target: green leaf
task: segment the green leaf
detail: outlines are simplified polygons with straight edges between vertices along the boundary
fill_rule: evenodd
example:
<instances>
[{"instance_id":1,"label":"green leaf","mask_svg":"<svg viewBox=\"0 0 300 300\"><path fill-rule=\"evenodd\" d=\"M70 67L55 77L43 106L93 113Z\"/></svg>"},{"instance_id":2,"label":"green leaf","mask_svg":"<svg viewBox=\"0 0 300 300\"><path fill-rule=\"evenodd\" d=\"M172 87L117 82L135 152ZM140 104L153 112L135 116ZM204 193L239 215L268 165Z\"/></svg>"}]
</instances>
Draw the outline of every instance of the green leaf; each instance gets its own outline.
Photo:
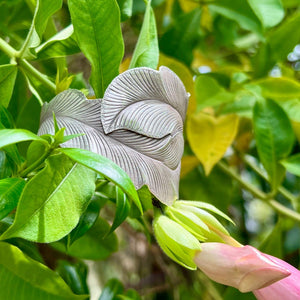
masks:
<instances>
[{"instance_id":1,"label":"green leaf","mask_svg":"<svg viewBox=\"0 0 300 300\"><path fill-rule=\"evenodd\" d=\"M254 131L256 140L257 149L261 162L269 175L270 183L273 189L276 189L282 180L284 173L284 168L279 164L279 160L285 158L291 152L294 141L294 133L290 122L287 116L281 107L275 101L262 99L255 104L253 112Z\"/></svg>"},{"instance_id":2,"label":"green leaf","mask_svg":"<svg viewBox=\"0 0 300 300\"><path fill-rule=\"evenodd\" d=\"M124 289L123 285L122 284L119 280L115 279L110 279L105 285L103 289L100 297L99 300L115 300L117 295L123 293Z\"/></svg>"},{"instance_id":3,"label":"green leaf","mask_svg":"<svg viewBox=\"0 0 300 300\"><path fill-rule=\"evenodd\" d=\"M24 161L19 152L17 146L13 144L14 145L9 145L3 148L3 149L16 165L21 165L23 162ZM0 129L6 129L1 122L0 123Z\"/></svg>"},{"instance_id":4,"label":"green leaf","mask_svg":"<svg viewBox=\"0 0 300 300\"><path fill-rule=\"evenodd\" d=\"M300 21L300 13L296 11L296 13L292 15L287 17L280 25L269 34L268 34L266 42L261 45L257 53L253 58L252 63L255 77L262 77L267 75L269 70L278 62L286 60L288 55L299 42L300 38L300 28L298 25ZM285 37L289 37L288 39Z\"/></svg>"},{"instance_id":5,"label":"green leaf","mask_svg":"<svg viewBox=\"0 0 300 300\"><path fill-rule=\"evenodd\" d=\"M59 273L59 274L64 280L72 290L74 293L78 295L89 294L89 290L87 284L87 266L82 262L77 261L79 262L74 263L67 261L60 260L57 267L55 271Z\"/></svg>"},{"instance_id":6,"label":"green leaf","mask_svg":"<svg viewBox=\"0 0 300 300\"><path fill-rule=\"evenodd\" d=\"M14 128L14 122L12 117L8 110L2 105L0 105L0 121L3 125L5 128L10 129Z\"/></svg>"},{"instance_id":7,"label":"green leaf","mask_svg":"<svg viewBox=\"0 0 300 300\"><path fill-rule=\"evenodd\" d=\"M198 167L192 171L180 180L180 199L193 199L202 201L210 203L217 207L221 210L226 213L228 212L228 207L232 199L233 189L233 184L231 179L218 168L213 169L209 176L205 176L204 172ZM223 182L220 184L216 185L216 182Z\"/></svg>"},{"instance_id":8,"label":"green leaf","mask_svg":"<svg viewBox=\"0 0 300 300\"><path fill-rule=\"evenodd\" d=\"M277 103L281 106L288 116L290 120L298 122L300 122L300 99L291 99L293 100L278 101Z\"/></svg>"},{"instance_id":9,"label":"green leaf","mask_svg":"<svg viewBox=\"0 0 300 300\"><path fill-rule=\"evenodd\" d=\"M283 221L280 217L275 226L271 232L263 241L259 247L259 250L270 255L271 255L275 256L279 258L283 258L283 234L284 226Z\"/></svg>"},{"instance_id":10,"label":"green leaf","mask_svg":"<svg viewBox=\"0 0 300 300\"><path fill-rule=\"evenodd\" d=\"M283 77L277 78L272 77L268 77L252 83L260 86L262 90L262 95L267 98L282 100L300 97L300 84L295 80L288 78Z\"/></svg>"},{"instance_id":11,"label":"green leaf","mask_svg":"<svg viewBox=\"0 0 300 300\"><path fill-rule=\"evenodd\" d=\"M7 178L5 177L10 177L12 173L12 165L10 160L7 155L4 151L0 150L0 179Z\"/></svg>"},{"instance_id":12,"label":"green leaf","mask_svg":"<svg viewBox=\"0 0 300 300\"><path fill-rule=\"evenodd\" d=\"M1 242L0 245L0 276L2 279L0 282L0 298L3 299L15 300L26 299L37 299L58 300L69 299L67 300L86 299L86 295L79 296L72 293L70 289L60 276L55 272L51 270L44 265L26 256L16 247L7 243Z\"/></svg>"},{"instance_id":13,"label":"green leaf","mask_svg":"<svg viewBox=\"0 0 300 300\"><path fill-rule=\"evenodd\" d=\"M39 159L48 149L48 147L44 144L39 141L33 141L29 146L27 150L27 156L26 154L27 161L27 165L29 166L31 165Z\"/></svg>"},{"instance_id":14,"label":"green leaf","mask_svg":"<svg viewBox=\"0 0 300 300\"><path fill-rule=\"evenodd\" d=\"M0 148L2 148L9 145L25 141L34 140L39 141L47 145L47 141L33 133L27 130L21 129L0 129Z\"/></svg>"},{"instance_id":15,"label":"green leaf","mask_svg":"<svg viewBox=\"0 0 300 300\"><path fill-rule=\"evenodd\" d=\"M60 239L70 232L77 224L81 215L84 211L94 192L95 186L95 174L88 169L80 165L75 163L62 153L48 157L45 168L32 178L27 184L18 205L15 220L13 224L1 237L3 239L14 237L21 237L28 240L39 242L52 242Z\"/></svg>"},{"instance_id":16,"label":"green leaf","mask_svg":"<svg viewBox=\"0 0 300 300\"><path fill-rule=\"evenodd\" d=\"M116 208L115 217L113 223L111 227L110 232L113 232L127 217L129 213L130 209L130 203L125 193L117 186L116 187Z\"/></svg>"},{"instance_id":17,"label":"green leaf","mask_svg":"<svg viewBox=\"0 0 300 300\"><path fill-rule=\"evenodd\" d=\"M93 170L104 177L111 181L121 188L126 195L133 201L142 213L142 207L135 188L130 178L121 168L105 157L89 151L80 149L63 148L59 150L68 156L75 161Z\"/></svg>"},{"instance_id":18,"label":"green leaf","mask_svg":"<svg viewBox=\"0 0 300 300\"><path fill-rule=\"evenodd\" d=\"M297 176L300 176L300 153L297 154L292 156L291 156L286 159L282 160L281 163L286 169L289 172Z\"/></svg>"},{"instance_id":19,"label":"green leaf","mask_svg":"<svg viewBox=\"0 0 300 300\"><path fill-rule=\"evenodd\" d=\"M19 199L23 189L25 185L25 181L23 179L19 178L8 178L0 180L0 220L7 216L17 205Z\"/></svg>"},{"instance_id":20,"label":"green leaf","mask_svg":"<svg viewBox=\"0 0 300 300\"><path fill-rule=\"evenodd\" d=\"M72 24L59 32L36 49L38 59L43 59L61 57L78 53L80 50L77 44Z\"/></svg>"},{"instance_id":21,"label":"green leaf","mask_svg":"<svg viewBox=\"0 0 300 300\"><path fill-rule=\"evenodd\" d=\"M217 81L209 76L201 75L203 76L198 76L196 80L195 85L197 104L197 110L199 111L206 107L211 106L213 107L223 103L233 102L235 98L234 94L232 94L228 92L222 87L217 83Z\"/></svg>"},{"instance_id":22,"label":"green leaf","mask_svg":"<svg viewBox=\"0 0 300 300\"><path fill-rule=\"evenodd\" d=\"M151 0L148 0L143 23L139 37L131 60L129 68L142 67L149 67L153 69L157 68L159 57L159 53L157 35L155 16L153 10L151 6Z\"/></svg>"},{"instance_id":23,"label":"green leaf","mask_svg":"<svg viewBox=\"0 0 300 300\"><path fill-rule=\"evenodd\" d=\"M261 36L262 34L262 26L260 21L252 10L247 1L240 1L222 0L218 0L213 2L213 4L209 5L210 9L228 18L237 22L242 28L256 33Z\"/></svg>"},{"instance_id":24,"label":"green leaf","mask_svg":"<svg viewBox=\"0 0 300 300\"><path fill-rule=\"evenodd\" d=\"M5 65L1 65L0 68L0 104L4 106L5 108L8 107L13 91L13 90L15 83L17 72L17 65L9 64Z\"/></svg>"},{"instance_id":25,"label":"green leaf","mask_svg":"<svg viewBox=\"0 0 300 300\"><path fill-rule=\"evenodd\" d=\"M54 89L49 89L49 87L45 86L44 82L42 81L38 78L34 76L30 73L23 69L22 70L25 76L27 83L27 85L32 94L38 99L40 103L42 103L46 101L50 101L55 95L55 93ZM42 74L39 76L44 77L45 80L51 81L46 75Z\"/></svg>"},{"instance_id":26,"label":"green leaf","mask_svg":"<svg viewBox=\"0 0 300 300\"><path fill-rule=\"evenodd\" d=\"M118 5L116 0L100 0L96 1L92 0L69 0L68 3L75 34L77 38L78 43L81 50L90 62L92 68L90 81L97 98L103 97L104 92L109 83L119 74L118 69L124 53L124 48L120 24L120 14Z\"/></svg>"},{"instance_id":27,"label":"green leaf","mask_svg":"<svg viewBox=\"0 0 300 300\"><path fill-rule=\"evenodd\" d=\"M23 239L17 238L16 238L9 239L8 243L17 247L27 256L39 262L44 264L44 261L39 251L38 246L37 244ZM13 223L13 217L11 220L12 215L7 216L9 217L4 218L1 222L3 222L0 226L2 225L3 227L7 226L6 229Z\"/></svg>"},{"instance_id":28,"label":"green leaf","mask_svg":"<svg viewBox=\"0 0 300 300\"><path fill-rule=\"evenodd\" d=\"M248 2L251 7L253 11L260 20L263 26L267 28L268 27L272 27L278 24L283 19L284 15L284 10L282 4L280 0L266 0L262 1L258 0L248 0Z\"/></svg>"},{"instance_id":29,"label":"green leaf","mask_svg":"<svg viewBox=\"0 0 300 300\"><path fill-rule=\"evenodd\" d=\"M295 14L290 16L277 28L268 36L268 42L272 51L272 55L275 60L278 61L286 60L287 56L299 42L300 38L300 29L299 25L300 19L300 13L296 12Z\"/></svg>"},{"instance_id":30,"label":"green leaf","mask_svg":"<svg viewBox=\"0 0 300 300\"><path fill-rule=\"evenodd\" d=\"M128 289L125 293L124 295L117 295L118 299L123 300L140 300L142 299L138 292L136 290L132 289Z\"/></svg>"},{"instance_id":31,"label":"green leaf","mask_svg":"<svg viewBox=\"0 0 300 300\"><path fill-rule=\"evenodd\" d=\"M51 245L56 249L71 256L83 259L96 260L104 260L114 252L118 251L118 243L117 236L113 233L108 235L109 229L110 231L110 226L107 221L101 218L98 218L94 226L89 230L81 238L77 239L67 250L63 242L56 242Z\"/></svg>"},{"instance_id":32,"label":"green leaf","mask_svg":"<svg viewBox=\"0 0 300 300\"><path fill-rule=\"evenodd\" d=\"M192 51L199 41L200 35L200 27L201 9L196 9L188 13L181 16L177 19L175 24L161 37L159 45L160 50L166 54L179 60L184 62L188 66L192 63L193 57Z\"/></svg>"},{"instance_id":33,"label":"green leaf","mask_svg":"<svg viewBox=\"0 0 300 300\"><path fill-rule=\"evenodd\" d=\"M46 28L49 17L62 7L63 0L55 0L57 1L49 0L37 0L34 15L30 29L25 41L20 52L20 56L23 58L33 58L36 56L31 53L31 49L39 45L42 39L42 36Z\"/></svg>"},{"instance_id":34,"label":"green leaf","mask_svg":"<svg viewBox=\"0 0 300 300\"><path fill-rule=\"evenodd\" d=\"M81 216L78 224L77 225L71 232L67 238L68 238L69 245L68 246L72 245L75 241L84 235L96 222L99 216L100 210L102 206L98 198L94 196L93 197L86 210L82 216Z\"/></svg>"},{"instance_id":35,"label":"green leaf","mask_svg":"<svg viewBox=\"0 0 300 300\"><path fill-rule=\"evenodd\" d=\"M133 0L117 0L120 9L121 15L121 20L122 22L126 20L132 16L132 14Z\"/></svg>"}]
</instances>

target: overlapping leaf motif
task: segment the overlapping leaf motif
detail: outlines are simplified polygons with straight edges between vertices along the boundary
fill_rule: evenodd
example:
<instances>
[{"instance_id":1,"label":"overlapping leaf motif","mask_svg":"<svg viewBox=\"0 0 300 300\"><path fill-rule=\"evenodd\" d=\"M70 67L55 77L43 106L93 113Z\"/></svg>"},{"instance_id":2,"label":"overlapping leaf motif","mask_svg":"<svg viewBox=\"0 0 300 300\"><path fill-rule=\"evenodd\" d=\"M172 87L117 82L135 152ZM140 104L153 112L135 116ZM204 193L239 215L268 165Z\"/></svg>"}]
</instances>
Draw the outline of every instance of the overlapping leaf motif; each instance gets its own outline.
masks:
<instances>
[{"instance_id":1,"label":"overlapping leaf motif","mask_svg":"<svg viewBox=\"0 0 300 300\"><path fill-rule=\"evenodd\" d=\"M137 189L147 184L151 192L162 202L168 205L172 203L178 195L178 188L180 165L184 142L182 134L184 117L186 113L188 96L181 81L172 71L165 67L161 67L158 71L147 68L138 68L129 70L116 77L108 87L103 99L87 100L81 92L74 90L64 91L43 107L41 118L40 134L53 132L52 112L54 112L59 126L66 127L66 134L83 133L86 134L67 142L62 146L87 149L109 158L125 170L131 178Z\"/></svg>"}]
</instances>

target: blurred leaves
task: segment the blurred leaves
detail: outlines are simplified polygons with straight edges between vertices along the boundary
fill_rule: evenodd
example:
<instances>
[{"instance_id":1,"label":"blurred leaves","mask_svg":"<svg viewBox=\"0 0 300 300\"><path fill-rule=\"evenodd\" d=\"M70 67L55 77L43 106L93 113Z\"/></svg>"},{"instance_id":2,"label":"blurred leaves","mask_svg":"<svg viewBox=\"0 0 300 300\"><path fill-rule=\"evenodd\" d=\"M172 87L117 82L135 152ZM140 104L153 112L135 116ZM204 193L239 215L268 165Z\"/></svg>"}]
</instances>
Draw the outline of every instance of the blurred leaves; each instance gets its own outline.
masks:
<instances>
[{"instance_id":1,"label":"blurred leaves","mask_svg":"<svg viewBox=\"0 0 300 300\"><path fill-rule=\"evenodd\" d=\"M118 251L118 241L115 233L108 234L110 230L110 226L107 221L99 217L96 222L82 237L78 239L71 245L66 249L64 242L56 242L51 244L54 248L71 256L84 259L95 260L103 260L110 256L114 252Z\"/></svg>"},{"instance_id":2,"label":"blurred leaves","mask_svg":"<svg viewBox=\"0 0 300 300\"><path fill-rule=\"evenodd\" d=\"M253 114L254 129L258 153L261 161L269 176L272 189L276 189L283 179L284 173L284 168L279 164L279 160L283 159L289 155L292 149L294 142L294 135L290 121L281 107L275 101L262 99L255 104Z\"/></svg>"},{"instance_id":3,"label":"blurred leaves","mask_svg":"<svg viewBox=\"0 0 300 300\"><path fill-rule=\"evenodd\" d=\"M186 14L184 14L178 17L168 31L166 31L160 40L159 46L161 51L167 55L174 57L183 62L188 66L192 63L193 59L193 55L192 51L195 47L199 41L200 36L200 23L201 9L196 9Z\"/></svg>"}]
</instances>

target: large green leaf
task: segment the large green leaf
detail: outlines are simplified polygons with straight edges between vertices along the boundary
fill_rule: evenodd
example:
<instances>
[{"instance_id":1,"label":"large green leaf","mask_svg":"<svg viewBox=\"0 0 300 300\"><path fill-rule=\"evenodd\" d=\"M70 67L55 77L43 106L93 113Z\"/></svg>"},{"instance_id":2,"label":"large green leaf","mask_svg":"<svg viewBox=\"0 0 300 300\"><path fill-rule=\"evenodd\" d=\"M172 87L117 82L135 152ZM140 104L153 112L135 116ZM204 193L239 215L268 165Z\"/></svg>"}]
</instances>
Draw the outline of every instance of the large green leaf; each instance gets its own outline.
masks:
<instances>
[{"instance_id":1,"label":"large green leaf","mask_svg":"<svg viewBox=\"0 0 300 300\"><path fill-rule=\"evenodd\" d=\"M258 0L248 0L248 2L254 12L260 20L264 27L272 27L276 25L283 19L284 15L284 10L282 4L280 0L266 0L262 1Z\"/></svg>"},{"instance_id":2,"label":"large green leaf","mask_svg":"<svg viewBox=\"0 0 300 300\"><path fill-rule=\"evenodd\" d=\"M74 33L73 26L72 24L70 25L59 32L36 49L38 59L42 59L58 57L62 57L68 55L74 54L80 52L80 50L75 39L75 35Z\"/></svg>"},{"instance_id":3,"label":"large green leaf","mask_svg":"<svg viewBox=\"0 0 300 300\"><path fill-rule=\"evenodd\" d=\"M116 0L100 0L96 1L92 0L69 0L68 2L75 34L80 48L91 64L92 70L90 81L95 93L96 97L102 97L107 86L118 73L119 66L123 56L124 48L120 24L120 14L118 5Z\"/></svg>"},{"instance_id":4,"label":"large green leaf","mask_svg":"<svg viewBox=\"0 0 300 300\"><path fill-rule=\"evenodd\" d=\"M87 299L87 295L75 295L59 275L42 264L26 256L16 247L7 243L1 242L0 245L0 298L10 300L40 299L55 300Z\"/></svg>"},{"instance_id":5,"label":"large green leaf","mask_svg":"<svg viewBox=\"0 0 300 300\"><path fill-rule=\"evenodd\" d=\"M95 186L95 173L88 169L74 162L62 153L48 157L45 168L41 171L29 181L24 190L18 205L15 220L13 224L1 237L3 239L14 237L21 237L28 240L39 242L52 242L60 239L70 232L77 224L81 215L86 208L94 192Z\"/></svg>"},{"instance_id":6,"label":"large green leaf","mask_svg":"<svg viewBox=\"0 0 300 300\"><path fill-rule=\"evenodd\" d=\"M294 134L289 119L281 107L275 101L262 99L255 104L253 112L254 132L255 132L256 144L260 159L269 176L270 182L273 189L277 188L283 177L284 173L284 168L279 164L279 160L283 159L291 152L294 141Z\"/></svg>"},{"instance_id":7,"label":"large green leaf","mask_svg":"<svg viewBox=\"0 0 300 300\"><path fill-rule=\"evenodd\" d=\"M0 104L4 106L5 107L7 107L10 101L12 95L15 82L17 73L17 65L9 64L5 65L1 65L0 68Z\"/></svg>"},{"instance_id":8,"label":"large green leaf","mask_svg":"<svg viewBox=\"0 0 300 300\"><path fill-rule=\"evenodd\" d=\"M20 52L20 56L24 58L32 58L35 56L30 51L30 49L35 47L39 45L42 39L42 36L46 28L49 17L62 7L63 0L37 0L34 15L30 29L25 41Z\"/></svg>"},{"instance_id":9,"label":"large green leaf","mask_svg":"<svg viewBox=\"0 0 300 300\"><path fill-rule=\"evenodd\" d=\"M0 220L7 216L17 205L19 199L23 189L25 185L25 181L23 179L19 178L8 178L0 180Z\"/></svg>"},{"instance_id":10,"label":"large green leaf","mask_svg":"<svg viewBox=\"0 0 300 300\"><path fill-rule=\"evenodd\" d=\"M41 142L47 145L47 141L33 133L27 130L21 129L1 129L0 132L0 148L2 148L9 145L25 141L34 140L36 140Z\"/></svg>"},{"instance_id":11,"label":"large green leaf","mask_svg":"<svg viewBox=\"0 0 300 300\"><path fill-rule=\"evenodd\" d=\"M132 182L127 174L119 167L110 160L105 157L89 151L81 149L72 149L64 148L59 150L68 156L75 161L93 170L109 180L113 182L123 190L123 192L129 196L142 212L142 207L135 188Z\"/></svg>"},{"instance_id":12,"label":"large green leaf","mask_svg":"<svg viewBox=\"0 0 300 300\"><path fill-rule=\"evenodd\" d=\"M129 66L130 68L141 67L149 67L155 69L157 68L159 57L159 53L156 27L155 16L153 10L151 6L151 0L148 0L148 2L141 31Z\"/></svg>"},{"instance_id":13,"label":"large green leaf","mask_svg":"<svg viewBox=\"0 0 300 300\"><path fill-rule=\"evenodd\" d=\"M117 236L113 233L108 235L110 228L110 226L107 221L101 218L98 218L95 224L91 229L87 231L85 235L78 239L77 239L67 250L63 242L56 242L51 245L56 249L62 252L75 257L84 259L97 260L104 260L114 252L118 251L118 243Z\"/></svg>"}]
</instances>

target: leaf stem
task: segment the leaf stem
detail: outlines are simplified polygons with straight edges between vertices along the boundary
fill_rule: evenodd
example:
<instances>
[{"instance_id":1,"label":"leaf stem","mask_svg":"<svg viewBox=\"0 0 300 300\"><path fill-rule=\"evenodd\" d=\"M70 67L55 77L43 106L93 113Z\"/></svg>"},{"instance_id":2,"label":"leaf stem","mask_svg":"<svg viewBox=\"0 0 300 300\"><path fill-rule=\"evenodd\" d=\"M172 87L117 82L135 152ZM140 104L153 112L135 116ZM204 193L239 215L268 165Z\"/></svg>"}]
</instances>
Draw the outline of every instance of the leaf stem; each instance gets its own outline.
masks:
<instances>
[{"instance_id":1,"label":"leaf stem","mask_svg":"<svg viewBox=\"0 0 300 300\"><path fill-rule=\"evenodd\" d=\"M30 74L40 81L45 86L50 90L55 93L56 93L56 85L45 76L47 75L45 75L40 72L30 64L27 60L23 59L18 59L18 64L22 70L26 73Z\"/></svg>"},{"instance_id":2,"label":"leaf stem","mask_svg":"<svg viewBox=\"0 0 300 300\"><path fill-rule=\"evenodd\" d=\"M238 182L242 187L250 192L255 197L265 201L274 209L279 213L288 217L298 222L300 222L300 214L284 206L275 200L268 197L268 195L260 190L252 184L243 180L240 175L228 166L223 162L219 161L217 165L223 171Z\"/></svg>"},{"instance_id":3,"label":"leaf stem","mask_svg":"<svg viewBox=\"0 0 300 300\"><path fill-rule=\"evenodd\" d=\"M15 58L17 56L18 52L17 50L16 50L12 47L4 40L1 37L0 40L0 50L1 50L7 55L11 58Z\"/></svg>"},{"instance_id":4,"label":"leaf stem","mask_svg":"<svg viewBox=\"0 0 300 300\"><path fill-rule=\"evenodd\" d=\"M52 147L48 147L50 148L37 160L27 168L20 173L19 176L21 177L25 177L31 172L40 166L51 153L53 149Z\"/></svg>"},{"instance_id":5,"label":"leaf stem","mask_svg":"<svg viewBox=\"0 0 300 300\"><path fill-rule=\"evenodd\" d=\"M239 154L239 156L245 164L247 164L253 171L264 179L268 182L269 182L269 180L266 174L264 174L260 168L254 163L249 160L246 155ZM295 196L285 188L283 186L279 186L278 188L278 192L291 202L295 209L297 209L298 205L297 197Z\"/></svg>"},{"instance_id":6,"label":"leaf stem","mask_svg":"<svg viewBox=\"0 0 300 300\"><path fill-rule=\"evenodd\" d=\"M0 50L1 50L10 57L10 58L15 59L18 65L24 72L33 76L43 84L43 85L56 94L56 86L53 82L48 79L46 75L43 74L34 67L25 59L19 58L19 52L9 45L6 41L1 38L0 39Z\"/></svg>"}]
</instances>

